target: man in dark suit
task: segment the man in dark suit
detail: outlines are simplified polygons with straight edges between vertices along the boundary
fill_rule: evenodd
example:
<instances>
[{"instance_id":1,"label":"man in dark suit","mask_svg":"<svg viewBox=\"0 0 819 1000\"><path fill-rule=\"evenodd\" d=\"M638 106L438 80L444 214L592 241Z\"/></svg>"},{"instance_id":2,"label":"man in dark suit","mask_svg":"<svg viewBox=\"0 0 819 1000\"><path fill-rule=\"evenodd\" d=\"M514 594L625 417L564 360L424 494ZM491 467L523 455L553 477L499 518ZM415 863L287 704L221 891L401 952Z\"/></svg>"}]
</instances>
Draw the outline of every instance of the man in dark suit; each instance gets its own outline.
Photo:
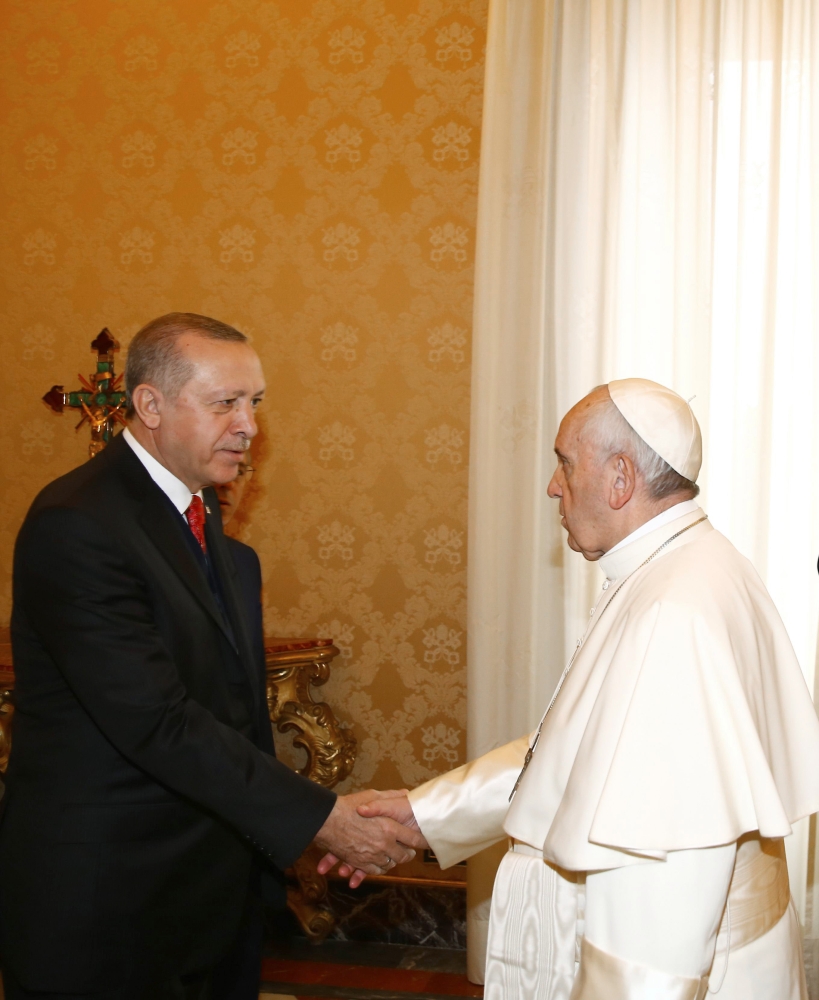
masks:
<instances>
[{"instance_id":1,"label":"man in dark suit","mask_svg":"<svg viewBox=\"0 0 819 1000\"><path fill-rule=\"evenodd\" d=\"M211 485L231 481L256 430L254 412L265 392L259 359L242 334L217 321L189 314L170 314L143 327L130 346L126 374L130 405L128 429L93 460L51 484L36 498L21 529L15 550L12 640L17 675L15 732L0 832L0 942L7 998L92 996L99 1000L163 1000L208 997L214 970L232 947L246 910L254 852L283 871L312 840L361 869L379 873L411 857L418 835L388 820L363 820L355 810L372 792L339 798L287 769L257 745L270 730L253 641Z\"/></svg>"}]
</instances>

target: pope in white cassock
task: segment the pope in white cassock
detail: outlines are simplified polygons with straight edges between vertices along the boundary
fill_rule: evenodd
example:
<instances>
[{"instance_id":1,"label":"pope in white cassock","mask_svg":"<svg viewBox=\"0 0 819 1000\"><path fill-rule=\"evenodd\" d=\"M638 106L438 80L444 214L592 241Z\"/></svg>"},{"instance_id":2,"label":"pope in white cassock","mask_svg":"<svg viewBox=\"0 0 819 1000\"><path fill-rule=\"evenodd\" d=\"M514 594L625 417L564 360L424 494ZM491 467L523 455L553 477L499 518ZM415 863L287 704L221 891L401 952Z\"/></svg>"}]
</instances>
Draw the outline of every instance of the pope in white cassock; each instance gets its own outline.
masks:
<instances>
[{"instance_id":1,"label":"pope in white cassock","mask_svg":"<svg viewBox=\"0 0 819 1000\"><path fill-rule=\"evenodd\" d=\"M571 549L599 562L605 579L589 622L536 732L424 784L404 798L381 799L359 808L364 815L386 814L418 826L445 868L506 837L511 846L498 871L492 900L485 981L486 1000L696 1000L714 992L723 1000L801 1000L806 994L799 925L790 894L783 842L795 820L819 810L819 722L780 616L754 568L711 524L694 499L701 460L701 432L688 404L671 390L643 379L627 379L596 389L565 416L556 439L557 467L548 490L558 504Z\"/></svg>"}]
</instances>

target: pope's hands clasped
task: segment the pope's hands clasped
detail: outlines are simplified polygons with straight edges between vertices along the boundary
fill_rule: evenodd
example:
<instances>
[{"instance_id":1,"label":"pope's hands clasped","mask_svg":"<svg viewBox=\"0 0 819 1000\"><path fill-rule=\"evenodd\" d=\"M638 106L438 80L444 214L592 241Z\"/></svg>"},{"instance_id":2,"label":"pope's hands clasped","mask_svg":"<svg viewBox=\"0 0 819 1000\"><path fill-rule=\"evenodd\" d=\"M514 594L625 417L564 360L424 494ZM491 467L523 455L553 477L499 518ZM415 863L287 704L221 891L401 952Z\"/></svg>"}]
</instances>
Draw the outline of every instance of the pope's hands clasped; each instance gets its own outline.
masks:
<instances>
[{"instance_id":1,"label":"pope's hands clasped","mask_svg":"<svg viewBox=\"0 0 819 1000\"><path fill-rule=\"evenodd\" d=\"M381 792L370 790L338 798L335 807L315 838L317 844L327 852L318 864L319 874L325 874L340 862L339 875L349 879L350 887L357 888L368 874L383 874L396 865L412 860L416 851L429 845L420 831L409 802L407 789Z\"/></svg>"}]
</instances>

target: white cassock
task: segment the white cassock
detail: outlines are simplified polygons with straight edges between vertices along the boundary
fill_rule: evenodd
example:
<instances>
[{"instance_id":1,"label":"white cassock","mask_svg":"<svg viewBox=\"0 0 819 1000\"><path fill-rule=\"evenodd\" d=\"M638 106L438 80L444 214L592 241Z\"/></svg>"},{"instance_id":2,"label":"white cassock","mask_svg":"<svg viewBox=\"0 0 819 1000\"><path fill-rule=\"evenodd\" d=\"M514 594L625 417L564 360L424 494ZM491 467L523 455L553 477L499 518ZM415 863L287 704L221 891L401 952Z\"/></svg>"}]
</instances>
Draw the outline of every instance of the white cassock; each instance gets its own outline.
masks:
<instances>
[{"instance_id":1,"label":"white cassock","mask_svg":"<svg viewBox=\"0 0 819 1000\"><path fill-rule=\"evenodd\" d=\"M486 971L485 1000L698 1000L713 992L722 1000L803 1000L806 996L799 924L790 895L783 843L794 821L819 810L819 722L782 621L754 568L706 519L696 502L688 500L648 523L599 560L607 579L575 659L543 727L536 751L513 799L508 801L531 738L519 739L416 789L409 795L419 826L445 868L508 836L511 846L498 871L492 901ZM672 535L695 524L643 567L642 563Z\"/></svg>"}]
</instances>

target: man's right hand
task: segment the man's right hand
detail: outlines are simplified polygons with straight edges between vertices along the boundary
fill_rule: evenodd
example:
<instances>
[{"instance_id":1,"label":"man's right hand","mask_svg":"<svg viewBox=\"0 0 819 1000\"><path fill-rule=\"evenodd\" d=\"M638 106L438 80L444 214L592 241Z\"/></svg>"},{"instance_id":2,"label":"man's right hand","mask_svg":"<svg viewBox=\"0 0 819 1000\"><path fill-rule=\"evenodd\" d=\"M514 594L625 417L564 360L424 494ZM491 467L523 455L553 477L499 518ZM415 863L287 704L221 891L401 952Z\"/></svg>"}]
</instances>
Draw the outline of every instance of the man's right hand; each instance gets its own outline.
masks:
<instances>
[{"instance_id":1,"label":"man's right hand","mask_svg":"<svg viewBox=\"0 0 819 1000\"><path fill-rule=\"evenodd\" d=\"M407 789L382 792L371 791L360 794L364 800L356 806L358 814L371 822L376 817L387 818L399 824L402 831L402 840L406 842L408 834L415 834L418 839L413 843L413 847L429 847L428 843L421 833L408 798ZM318 863L319 874L326 874L341 861L337 873L343 878L349 878L350 888L355 888L363 882L368 870L353 864L333 851L329 851ZM416 854L414 849L407 861ZM381 872L369 872L371 874L381 874Z\"/></svg>"},{"instance_id":2,"label":"man's right hand","mask_svg":"<svg viewBox=\"0 0 819 1000\"><path fill-rule=\"evenodd\" d=\"M416 825L414 830L392 818L389 810L367 809L376 800L393 796L405 796L406 792L392 793L381 793L370 790L345 796L339 796L333 809L316 836L314 841L331 856L342 861L350 869L369 874L382 874L396 865L412 860L416 850L427 845ZM402 809L396 811L403 815Z\"/></svg>"}]
</instances>

